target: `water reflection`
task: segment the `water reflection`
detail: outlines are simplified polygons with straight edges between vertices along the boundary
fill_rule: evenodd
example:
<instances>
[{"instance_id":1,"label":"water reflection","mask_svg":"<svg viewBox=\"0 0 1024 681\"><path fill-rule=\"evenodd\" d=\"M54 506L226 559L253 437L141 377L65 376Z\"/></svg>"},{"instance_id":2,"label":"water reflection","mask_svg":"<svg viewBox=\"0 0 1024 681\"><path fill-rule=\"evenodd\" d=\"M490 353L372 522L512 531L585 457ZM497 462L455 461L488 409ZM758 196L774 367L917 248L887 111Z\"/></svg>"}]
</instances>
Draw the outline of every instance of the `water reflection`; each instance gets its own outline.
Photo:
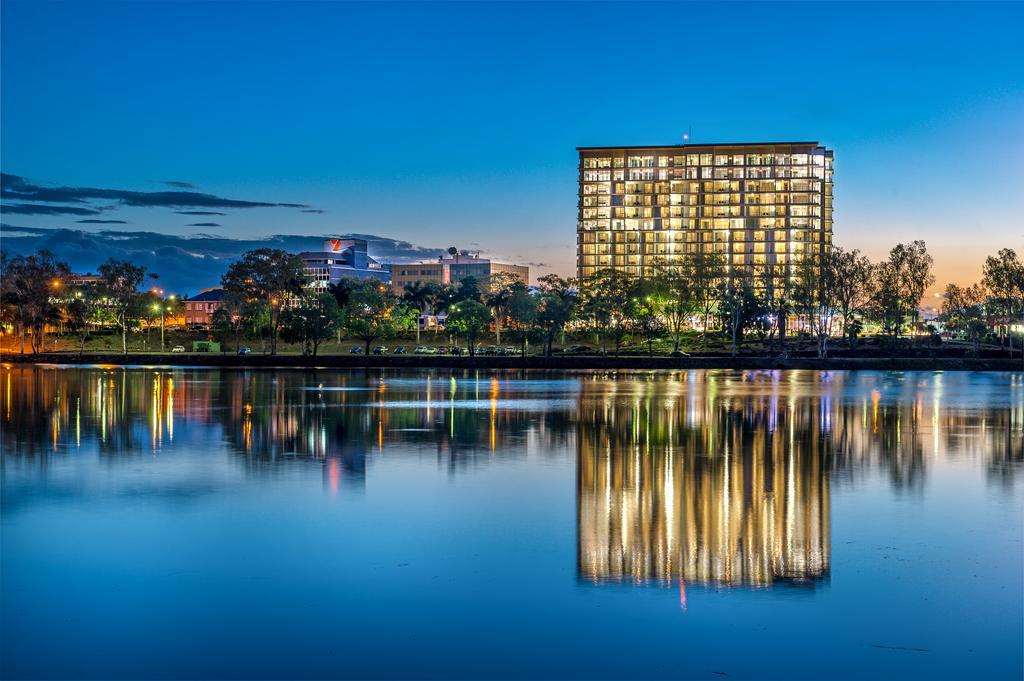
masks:
<instances>
[{"instance_id":1,"label":"water reflection","mask_svg":"<svg viewBox=\"0 0 1024 681\"><path fill-rule=\"evenodd\" d=\"M586 580L651 582L679 586L684 605L686 583L765 586L781 581L812 585L830 576L830 487L833 480L847 485L872 471L884 471L894 487L915 490L922 486L930 460L956 456L983 460L991 477L1008 486L1024 458L1023 378L1019 375L834 373L828 372L688 372L667 379L585 381L578 414L577 505L579 575Z\"/></svg>"},{"instance_id":2,"label":"water reflection","mask_svg":"<svg viewBox=\"0 0 1024 681\"><path fill-rule=\"evenodd\" d=\"M844 372L704 372L612 376L589 374L553 378L531 373L275 371L25 367L3 367L2 444L6 463L5 508L20 490L39 484L51 463L91 451L108 463L201 450L214 457L226 452L235 474L267 477L297 463L319 465L318 477L329 491L363 487L375 456L430 456L453 475L492 463L576 452L577 559L579 576L588 582L631 581L677 586L696 584L768 586L780 582L814 585L829 577L831 566L830 496L833 485L856 485L864 476L881 473L896 490L918 494L934 461L964 457L982 462L991 481L1010 486L1024 456L1024 377L1019 374L972 374ZM217 486L193 474L174 489L190 486L207 494Z\"/></svg>"},{"instance_id":3,"label":"water reflection","mask_svg":"<svg viewBox=\"0 0 1024 681\"><path fill-rule=\"evenodd\" d=\"M583 403L579 421L578 492L579 572L585 579L655 581L666 585L691 583L735 585L768 585L781 580L809 583L828 576L830 560L828 448L821 420L812 408L778 404L777 398L749 396L725 399L702 380L689 383L686 393L603 397L597 394Z\"/></svg>"},{"instance_id":4,"label":"water reflection","mask_svg":"<svg viewBox=\"0 0 1024 681\"><path fill-rule=\"evenodd\" d=\"M291 371L3 366L0 370L0 620L15 623L0 634L0 678L68 678L86 669L103 678L175 677L408 678L430 669L444 677L691 678L786 676L795 677L1003 678L1020 677L1022 496L1018 477L1024 465L1024 375L1007 373L719 372L600 374Z\"/></svg>"},{"instance_id":5,"label":"water reflection","mask_svg":"<svg viewBox=\"0 0 1024 681\"><path fill-rule=\"evenodd\" d=\"M219 444L249 472L270 471L278 463L308 460L324 462L324 480L331 486L342 480L358 482L366 476L366 458L400 446L431 452L453 472L498 457L522 457L527 440L534 449L563 450L572 438L571 411L575 404L576 380L526 380L489 376L481 372L426 373L410 378L385 372L192 370L100 367L96 368L8 367L3 368L4 453L46 464L53 458L89 450L109 459L177 451L190 446Z\"/></svg>"}]
</instances>

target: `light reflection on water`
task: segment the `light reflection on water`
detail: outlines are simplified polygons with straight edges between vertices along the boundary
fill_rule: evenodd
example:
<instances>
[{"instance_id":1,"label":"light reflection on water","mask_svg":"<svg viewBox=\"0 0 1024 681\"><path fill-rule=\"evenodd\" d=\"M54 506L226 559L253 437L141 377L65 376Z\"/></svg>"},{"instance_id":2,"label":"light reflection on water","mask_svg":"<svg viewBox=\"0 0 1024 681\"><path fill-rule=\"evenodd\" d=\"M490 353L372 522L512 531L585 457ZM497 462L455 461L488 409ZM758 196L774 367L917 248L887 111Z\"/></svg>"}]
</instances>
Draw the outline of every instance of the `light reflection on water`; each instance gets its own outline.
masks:
<instances>
[{"instance_id":1,"label":"light reflection on water","mask_svg":"<svg viewBox=\"0 0 1024 681\"><path fill-rule=\"evenodd\" d=\"M709 677L722 670L731 675L819 678L825 676L1020 676L1022 502L1018 480L1024 460L1024 375L1007 373L704 371L644 373L242 371L213 369L6 367L2 368L2 676L117 676L436 676ZM310 647L308 635L341 626L345 643ZM736 646L759 654L738 660ZM291 635L267 630L287 622Z\"/></svg>"}]
</instances>

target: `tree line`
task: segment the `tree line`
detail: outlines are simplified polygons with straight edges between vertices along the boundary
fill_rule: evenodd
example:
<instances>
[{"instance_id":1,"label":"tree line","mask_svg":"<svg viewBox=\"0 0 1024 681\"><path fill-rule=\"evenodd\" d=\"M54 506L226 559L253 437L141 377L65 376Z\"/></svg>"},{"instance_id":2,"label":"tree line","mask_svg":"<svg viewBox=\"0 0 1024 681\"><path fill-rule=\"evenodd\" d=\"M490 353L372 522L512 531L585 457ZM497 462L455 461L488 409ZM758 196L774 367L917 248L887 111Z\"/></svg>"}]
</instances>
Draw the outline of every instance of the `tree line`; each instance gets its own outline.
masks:
<instances>
[{"instance_id":1,"label":"tree line","mask_svg":"<svg viewBox=\"0 0 1024 681\"><path fill-rule=\"evenodd\" d=\"M373 343L412 333L420 343L420 315L445 315L444 332L464 343L471 355L487 333L515 344L523 354L531 342L550 355L558 339L568 332L593 338L602 353L620 354L627 340L653 356L656 345L669 344L672 353L682 353L684 335L694 337L699 348L716 339L736 355L747 339L756 338L767 353L786 353L788 336L796 333L813 341L819 357L828 357L831 342L844 338L853 349L868 323L883 337L894 341L919 324L919 305L925 291L934 283L933 261L922 240L895 246L884 260L872 262L858 251L836 247L794 265L730 266L725 253L698 252L679 263L658 263L647 276L639 278L608 268L582 281L550 274L533 287L504 272L484 280L467 278L456 284L414 283L399 291L374 279L346 279L322 289L310 286L301 257L269 247L244 253L223 276L224 301L212 317L210 331L222 339L263 341L271 354L277 354L279 341L298 344L304 354L316 355L324 341L343 337L361 341L367 353ZM122 352L127 353L127 334L179 310L182 301L157 290L139 291L150 274L132 263L110 260L99 267L96 283L71 289L71 270L45 250L33 255L10 258L0 253L0 299L3 325L34 353L44 350L47 328L58 328L77 337L83 350L90 334L100 327L112 327L120 333ZM980 281L969 286L947 285L939 318L946 330L978 349L987 338L1014 352L1014 328L1024 318L1024 265L1012 249L1004 249L986 259Z\"/></svg>"}]
</instances>

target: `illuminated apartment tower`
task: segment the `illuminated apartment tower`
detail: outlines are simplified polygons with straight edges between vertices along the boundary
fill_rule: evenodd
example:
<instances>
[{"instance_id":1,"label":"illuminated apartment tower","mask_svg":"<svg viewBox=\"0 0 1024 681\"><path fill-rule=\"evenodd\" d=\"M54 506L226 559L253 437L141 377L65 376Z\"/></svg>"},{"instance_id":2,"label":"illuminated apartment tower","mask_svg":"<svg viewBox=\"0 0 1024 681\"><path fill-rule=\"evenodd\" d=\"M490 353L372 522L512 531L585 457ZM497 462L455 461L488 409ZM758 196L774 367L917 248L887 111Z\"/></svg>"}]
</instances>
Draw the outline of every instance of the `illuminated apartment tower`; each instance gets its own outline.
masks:
<instances>
[{"instance_id":1,"label":"illuminated apartment tower","mask_svg":"<svg viewBox=\"0 0 1024 681\"><path fill-rule=\"evenodd\" d=\"M659 266L683 263L686 255L700 251L724 253L731 274L764 275L766 266L779 265L772 272L793 274L803 258L830 248L832 229L833 152L814 142L608 147L580 147L577 275L584 279L602 269L613 268L637 276L650 276Z\"/></svg>"}]
</instances>

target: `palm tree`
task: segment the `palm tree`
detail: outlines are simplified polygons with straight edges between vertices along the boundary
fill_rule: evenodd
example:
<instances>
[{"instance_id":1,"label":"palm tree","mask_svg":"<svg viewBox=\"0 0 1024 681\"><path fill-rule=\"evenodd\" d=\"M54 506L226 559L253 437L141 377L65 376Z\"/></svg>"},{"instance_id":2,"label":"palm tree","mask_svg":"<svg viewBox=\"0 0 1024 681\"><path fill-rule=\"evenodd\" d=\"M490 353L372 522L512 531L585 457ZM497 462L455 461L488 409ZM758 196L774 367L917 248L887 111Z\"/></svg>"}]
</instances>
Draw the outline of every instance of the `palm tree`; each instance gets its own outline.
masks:
<instances>
[{"instance_id":1,"label":"palm tree","mask_svg":"<svg viewBox=\"0 0 1024 681\"><path fill-rule=\"evenodd\" d=\"M499 273L490 277L489 290L484 301L486 305L492 312L495 322L496 345L501 345L501 326L508 315L508 307L514 292L513 287L520 279L508 273Z\"/></svg>"},{"instance_id":2,"label":"palm tree","mask_svg":"<svg viewBox=\"0 0 1024 681\"><path fill-rule=\"evenodd\" d=\"M411 306L418 310L420 315L430 312L436 303L436 288L433 284L417 281L404 285L403 300ZM417 316L416 325L416 344L418 345L420 341L420 334L421 326L419 316Z\"/></svg>"}]
</instances>

